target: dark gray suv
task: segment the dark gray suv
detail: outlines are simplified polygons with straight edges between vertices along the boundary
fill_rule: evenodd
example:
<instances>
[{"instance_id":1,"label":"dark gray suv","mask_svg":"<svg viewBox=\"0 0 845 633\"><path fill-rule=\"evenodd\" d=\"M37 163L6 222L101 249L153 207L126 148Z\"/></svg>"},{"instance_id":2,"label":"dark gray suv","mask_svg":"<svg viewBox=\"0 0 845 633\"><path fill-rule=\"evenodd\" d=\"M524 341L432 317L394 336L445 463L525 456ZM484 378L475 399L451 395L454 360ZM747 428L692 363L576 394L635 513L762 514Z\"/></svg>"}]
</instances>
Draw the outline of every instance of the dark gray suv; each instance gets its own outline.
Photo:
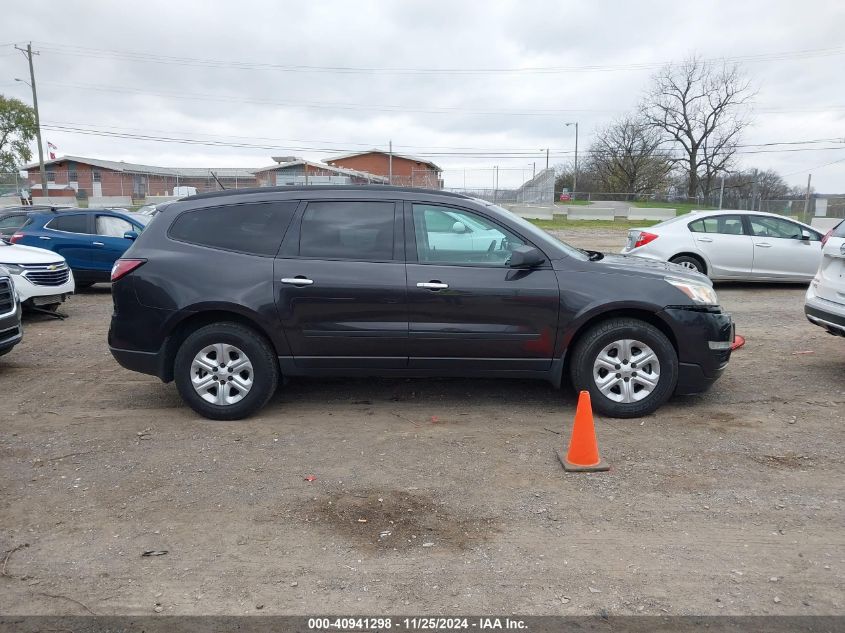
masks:
<instances>
[{"instance_id":1,"label":"dark gray suv","mask_svg":"<svg viewBox=\"0 0 845 633\"><path fill-rule=\"evenodd\" d=\"M672 395L701 392L720 376L729 359L733 332L731 318L720 309L708 278L673 264L580 250L559 241L502 208L477 199L439 191L386 187L312 187L228 191L185 198L160 212L113 268L114 311L108 340L113 355L122 366L175 382L183 399L199 414L216 419L240 419L262 408L275 391L281 376L469 376L539 378L558 386L565 381L591 392L594 408L609 416L630 417L651 413Z\"/></svg>"},{"instance_id":2,"label":"dark gray suv","mask_svg":"<svg viewBox=\"0 0 845 633\"><path fill-rule=\"evenodd\" d=\"M22 340L21 311L21 306L14 288L14 283L11 275L6 268L0 265L0 356L4 355Z\"/></svg>"}]
</instances>

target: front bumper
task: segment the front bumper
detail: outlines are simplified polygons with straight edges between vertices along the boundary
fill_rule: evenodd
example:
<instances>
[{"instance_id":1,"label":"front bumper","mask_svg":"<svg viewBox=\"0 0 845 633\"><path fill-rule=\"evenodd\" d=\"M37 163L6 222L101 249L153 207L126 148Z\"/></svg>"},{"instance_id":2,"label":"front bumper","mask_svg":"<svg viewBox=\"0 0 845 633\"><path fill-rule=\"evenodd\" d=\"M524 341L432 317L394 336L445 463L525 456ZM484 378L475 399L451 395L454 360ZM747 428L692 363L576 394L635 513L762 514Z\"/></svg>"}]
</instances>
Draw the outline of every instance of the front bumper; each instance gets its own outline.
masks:
<instances>
[{"instance_id":1,"label":"front bumper","mask_svg":"<svg viewBox=\"0 0 845 633\"><path fill-rule=\"evenodd\" d=\"M722 312L720 307L704 308L669 307L659 314L669 325L675 335L678 350L679 372L675 393L681 395L699 393L707 390L723 373L730 359L731 353L730 345L734 339L734 324L730 314Z\"/></svg>"},{"instance_id":2,"label":"front bumper","mask_svg":"<svg viewBox=\"0 0 845 633\"><path fill-rule=\"evenodd\" d=\"M7 351L16 345L21 342L23 334L21 323L21 306L19 300L13 312L0 316L0 352Z\"/></svg>"},{"instance_id":3,"label":"front bumper","mask_svg":"<svg viewBox=\"0 0 845 633\"><path fill-rule=\"evenodd\" d=\"M807 293L804 310L806 318L813 324L823 328L833 335L845 336L845 305L840 304L824 299L818 297L813 293L811 285Z\"/></svg>"},{"instance_id":4,"label":"front bumper","mask_svg":"<svg viewBox=\"0 0 845 633\"><path fill-rule=\"evenodd\" d=\"M68 271L68 277L67 281L59 285L45 285L35 284L23 274L17 274L13 275L16 290L22 303L39 303L37 298L44 297L58 297L57 302L63 302L67 297L75 291L75 282L72 272Z\"/></svg>"}]
</instances>

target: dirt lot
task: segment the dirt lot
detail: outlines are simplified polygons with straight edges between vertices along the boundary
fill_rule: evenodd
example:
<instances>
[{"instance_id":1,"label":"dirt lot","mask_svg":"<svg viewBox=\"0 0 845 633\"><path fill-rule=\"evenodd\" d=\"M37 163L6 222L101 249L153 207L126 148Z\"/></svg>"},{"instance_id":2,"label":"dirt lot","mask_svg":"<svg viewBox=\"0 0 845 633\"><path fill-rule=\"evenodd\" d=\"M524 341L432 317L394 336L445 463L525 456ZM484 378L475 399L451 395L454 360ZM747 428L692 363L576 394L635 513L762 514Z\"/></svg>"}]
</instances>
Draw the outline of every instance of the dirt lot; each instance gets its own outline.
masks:
<instances>
[{"instance_id":1,"label":"dirt lot","mask_svg":"<svg viewBox=\"0 0 845 633\"><path fill-rule=\"evenodd\" d=\"M743 285L717 288L748 344L736 354L724 378L707 395L673 400L656 415L632 421L597 419L600 447L612 471L592 475L564 474L553 453L574 413L574 396L542 383L470 380L292 380L260 416L238 423L206 422L181 405L174 387L122 369L110 358L105 341L111 307L108 289L99 287L70 299L65 322L28 318L24 343L0 361L1 420L0 475L0 613L9 614L154 614L158 604L162 614L416 613L631 614L845 614L845 527L843 501L845 438L845 344L806 322L802 312L803 288ZM597 230L568 236L578 246L618 249L625 235ZM147 550L167 550L162 556L141 557Z\"/></svg>"}]
</instances>

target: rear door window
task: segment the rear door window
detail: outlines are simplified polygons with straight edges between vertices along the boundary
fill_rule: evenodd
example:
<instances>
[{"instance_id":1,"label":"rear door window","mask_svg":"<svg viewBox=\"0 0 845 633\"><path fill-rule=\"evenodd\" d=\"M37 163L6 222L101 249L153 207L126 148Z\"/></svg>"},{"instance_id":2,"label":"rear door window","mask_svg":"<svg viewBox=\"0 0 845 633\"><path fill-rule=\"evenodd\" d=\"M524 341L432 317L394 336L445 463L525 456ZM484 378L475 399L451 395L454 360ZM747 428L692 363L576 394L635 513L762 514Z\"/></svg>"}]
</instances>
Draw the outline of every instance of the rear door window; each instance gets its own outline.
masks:
<instances>
[{"instance_id":1,"label":"rear door window","mask_svg":"<svg viewBox=\"0 0 845 633\"><path fill-rule=\"evenodd\" d=\"M102 236L123 238L124 234L130 231L137 231L131 223L124 219L115 216L105 215L98 215L96 218L96 234Z\"/></svg>"},{"instance_id":2,"label":"rear door window","mask_svg":"<svg viewBox=\"0 0 845 633\"><path fill-rule=\"evenodd\" d=\"M0 229L19 228L25 224L27 216L22 214L20 215L14 215L5 217L0 219Z\"/></svg>"},{"instance_id":3,"label":"rear door window","mask_svg":"<svg viewBox=\"0 0 845 633\"><path fill-rule=\"evenodd\" d=\"M394 202L332 201L309 203L302 217L300 236L299 253L302 257L372 261L386 261L394 259L394 229L395 207Z\"/></svg>"},{"instance_id":4,"label":"rear door window","mask_svg":"<svg viewBox=\"0 0 845 633\"><path fill-rule=\"evenodd\" d=\"M89 227L88 216L84 214L63 214L54 218L47 223L44 228L71 233L84 234L91 234Z\"/></svg>"},{"instance_id":5,"label":"rear door window","mask_svg":"<svg viewBox=\"0 0 845 633\"><path fill-rule=\"evenodd\" d=\"M282 202L252 203L231 205L187 211L178 216L168 232L171 239L198 245L262 256L275 256L285 232L298 205L298 201L286 201Z\"/></svg>"},{"instance_id":6,"label":"rear door window","mask_svg":"<svg viewBox=\"0 0 845 633\"><path fill-rule=\"evenodd\" d=\"M691 222L688 226L691 232L742 235L744 231L741 215L719 215L704 218Z\"/></svg>"}]
</instances>

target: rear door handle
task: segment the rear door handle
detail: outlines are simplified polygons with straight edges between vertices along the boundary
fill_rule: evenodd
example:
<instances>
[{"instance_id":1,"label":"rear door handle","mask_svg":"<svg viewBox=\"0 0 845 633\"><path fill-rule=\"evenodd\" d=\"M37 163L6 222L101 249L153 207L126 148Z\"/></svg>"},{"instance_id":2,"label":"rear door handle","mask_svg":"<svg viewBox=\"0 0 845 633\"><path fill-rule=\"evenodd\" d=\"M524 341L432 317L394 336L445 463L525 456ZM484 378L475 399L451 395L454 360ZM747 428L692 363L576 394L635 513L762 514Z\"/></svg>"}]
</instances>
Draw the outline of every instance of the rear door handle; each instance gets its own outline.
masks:
<instances>
[{"instance_id":1,"label":"rear door handle","mask_svg":"<svg viewBox=\"0 0 845 633\"><path fill-rule=\"evenodd\" d=\"M711 238L697 238L699 242L707 242L709 243L713 241Z\"/></svg>"},{"instance_id":2,"label":"rear door handle","mask_svg":"<svg viewBox=\"0 0 845 633\"><path fill-rule=\"evenodd\" d=\"M311 285L315 282L313 280L306 278L302 276L291 278L282 278L281 281L282 283L287 284L298 286L306 286Z\"/></svg>"},{"instance_id":3,"label":"rear door handle","mask_svg":"<svg viewBox=\"0 0 845 633\"><path fill-rule=\"evenodd\" d=\"M755 243L755 246L763 248L770 248L772 245L768 243Z\"/></svg>"},{"instance_id":4,"label":"rear door handle","mask_svg":"<svg viewBox=\"0 0 845 633\"><path fill-rule=\"evenodd\" d=\"M437 281L431 281L429 282L420 282L415 285L420 288L426 288L432 290L448 289L448 284Z\"/></svg>"},{"instance_id":5,"label":"rear door handle","mask_svg":"<svg viewBox=\"0 0 845 633\"><path fill-rule=\"evenodd\" d=\"M39 239L44 240L51 240L51 238L47 236L40 236Z\"/></svg>"},{"instance_id":6,"label":"rear door handle","mask_svg":"<svg viewBox=\"0 0 845 633\"><path fill-rule=\"evenodd\" d=\"M95 240L92 244L95 246L104 246L104 243L96 241Z\"/></svg>"}]
</instances>

